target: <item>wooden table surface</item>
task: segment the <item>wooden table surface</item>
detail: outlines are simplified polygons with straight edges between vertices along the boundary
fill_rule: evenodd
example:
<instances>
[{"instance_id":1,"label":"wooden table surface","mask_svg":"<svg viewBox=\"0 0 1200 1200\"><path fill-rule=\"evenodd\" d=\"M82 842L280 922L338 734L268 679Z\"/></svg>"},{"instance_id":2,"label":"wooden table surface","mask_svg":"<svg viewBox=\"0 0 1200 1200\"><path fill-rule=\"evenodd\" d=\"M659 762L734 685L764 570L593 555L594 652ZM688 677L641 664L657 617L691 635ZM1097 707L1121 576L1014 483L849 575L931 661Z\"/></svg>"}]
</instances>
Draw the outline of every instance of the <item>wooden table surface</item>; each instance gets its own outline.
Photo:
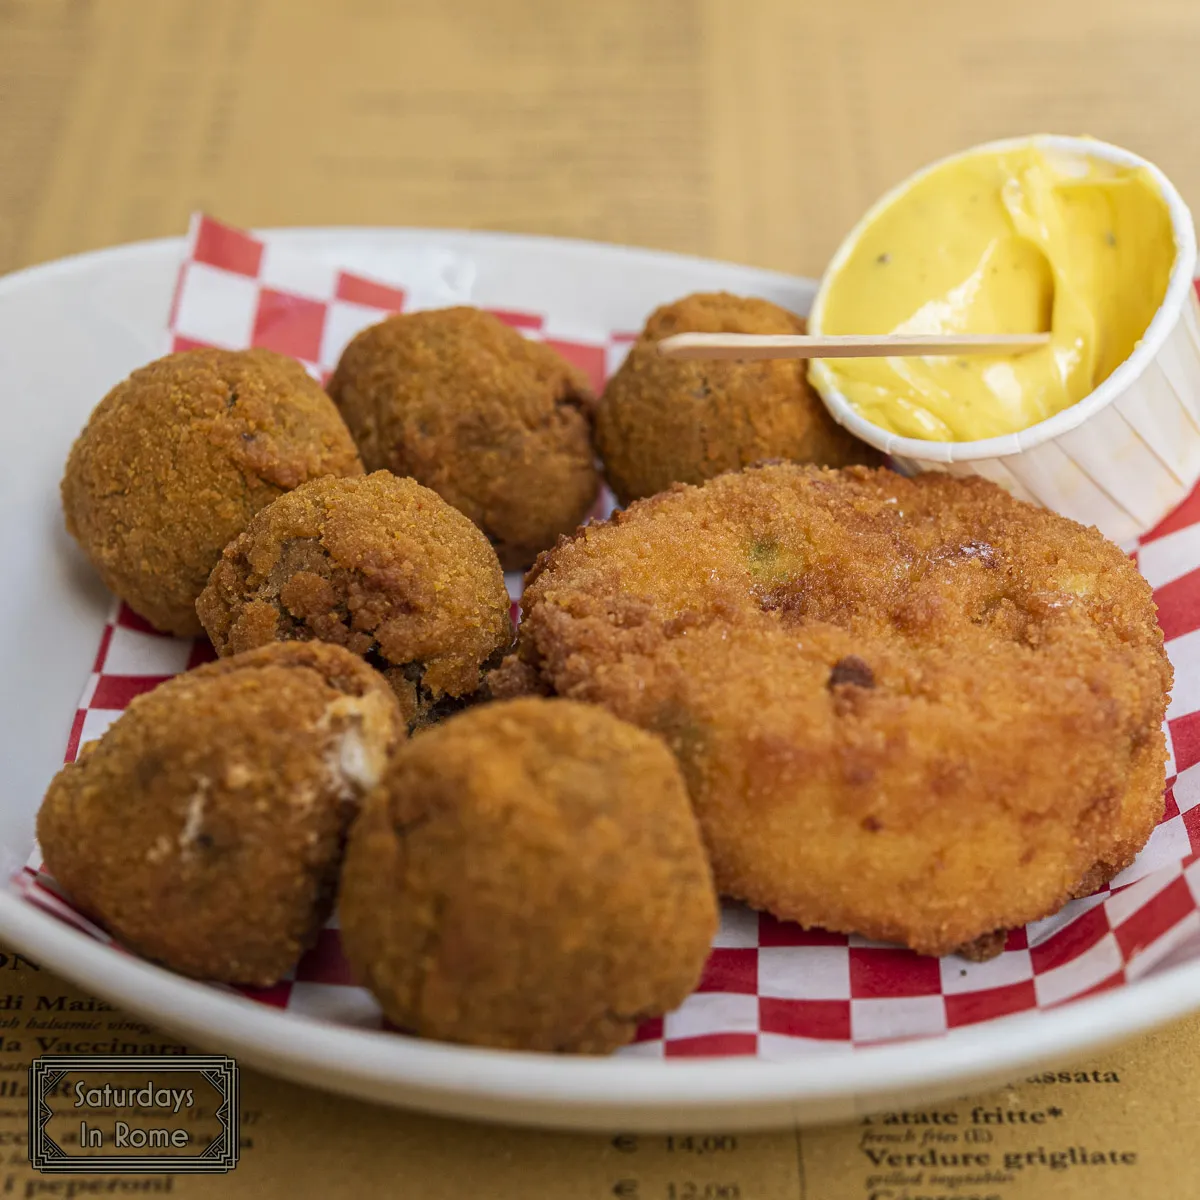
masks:
<instances>
[{"instance_id":1,"label":"wooden table surface","mask_svg":"<svg viewBox=\"0 0 1200 1200\"><path fill-rule=\"evenodd\" d=\"M1125 145L1159 162L1194 206L1200 204L1200 124L1193 119L1200 90L1200 2L1187 0L606 0L589 4L549 0L323 0L0 0L0 270L107 244L180 232L197 206L240 224L402 224L501 229L639 243L818 275L840 237L871 200L918 165L951 151L994 137L1038 131L1087 133Z\"/></svg>"}]
</instances>

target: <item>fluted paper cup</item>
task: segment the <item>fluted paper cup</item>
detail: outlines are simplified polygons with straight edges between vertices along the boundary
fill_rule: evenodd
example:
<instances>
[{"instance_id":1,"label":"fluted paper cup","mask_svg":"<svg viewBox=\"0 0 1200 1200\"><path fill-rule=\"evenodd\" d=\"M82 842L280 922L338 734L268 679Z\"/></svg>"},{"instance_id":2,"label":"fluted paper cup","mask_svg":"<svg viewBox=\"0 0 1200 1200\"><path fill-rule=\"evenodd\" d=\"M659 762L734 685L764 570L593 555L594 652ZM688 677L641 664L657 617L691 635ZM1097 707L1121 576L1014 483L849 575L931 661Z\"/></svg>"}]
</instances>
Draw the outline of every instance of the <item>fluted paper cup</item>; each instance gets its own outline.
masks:
<instances>
[{"instance_id":1,"label":"fluted paper cup","mask_svg":"<svg viewBox=\"0 0 1200 1200\"><path fill-rule=\"evenodd\" d=\"M1032 144L1055 155L1106 161L1125 167L1145 168L1154 179L1168 207L1174 233L1175 256L1164 301L1131 356L1085 398L1044 421L1014 434L974 441L940 442L899 436L881 428L857 413L837 386L828 365L817 359L811 365L811 379L833 417L853 434L891 456L896 468L908 474L934 470L989 478L1024 500L1035 502L1099 530L1117 543L1128 543L1150 529L1190 494L1200 477L1200 314L1193 282L1196 266L1196 238L1192 215L1174 187L1157 167L1127 150L1089 139L1043 135L990 143L938 161L903 182L872 207L842 243L824 275L809 317L809 333L820 334L828 287L869 224L916 181L944 164L984 151L1007 151Z\"/></svg>"}]
</instances>

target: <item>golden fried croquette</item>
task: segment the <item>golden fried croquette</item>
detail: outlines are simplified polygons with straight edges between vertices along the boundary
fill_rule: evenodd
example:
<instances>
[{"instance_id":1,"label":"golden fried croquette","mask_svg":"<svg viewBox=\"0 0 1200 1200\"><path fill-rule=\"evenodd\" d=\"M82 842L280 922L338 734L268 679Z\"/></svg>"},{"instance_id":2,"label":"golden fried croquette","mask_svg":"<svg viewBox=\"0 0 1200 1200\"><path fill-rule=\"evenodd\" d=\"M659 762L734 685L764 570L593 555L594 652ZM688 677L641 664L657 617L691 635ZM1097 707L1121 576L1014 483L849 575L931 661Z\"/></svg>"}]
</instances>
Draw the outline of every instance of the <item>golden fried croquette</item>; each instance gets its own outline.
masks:
<instances>
[{"instance_id":1,"label":"golden fried croquette","mask_svg":"<svg viewBox=\"0 0 1200 1200\"><path fill-rule=\"evenodd\" d=\"M807 362L798 360L756 361L688 361L667 359L657 352L657 341L680 332L720 332L766 334L804 334L805 320L765 300L745 298L723 293L694 294L655 310L621 368L608 383L596 411L596 441L609 485L623 504L662 491L675 482L698 484L716 475L774 458L831 466L880 462L879 454L836 424L807 380Z\"/></svg>"},{"instance_id":2,"label":"golden fried croquette","mask_svg":"<svg viewBox=\"0 0 1200 1200\"><path fill-rule=\"evenodd\" d=\"M573 531L590 509L600 486L589 435L593 397L584 376L548 345L528 340L491 314L467 306L392 316L356 336L344 351L328 388L356 440L368 470L383 468L417 479L470 518L492 542L505 569L522 569L561 535Z\"/></svg>"},{"instance_id":3,"label":"golden fried croquette","mask_svg":"<svg viewBox=\"0 0 1200 1200\"><path fill-rule=\"evenodd\" d=\"M340 893L341 934L347 958L394 1024L424 1036L489 1046L546 1051L605 1052L632 1039L638 1023L680 1005L699 979L717 923L716 898L698 830L676 762L662 742L594 707L556 700L524 699L471 709L416 739L395 756L352 830Z\"/></svg>"},{"instance_id":4,"label":"golden fried croquette","mask_svg":"<svg viewBox=\"0 0 1200 1200\"><path fill-rule=\"evenodd\" d=\"M67 527L110 588L158 629L184 637L201 632L194 604L225 544L242 530L253 514L284 492L316 476L361 474L362 468L348 430L324 392L298 362L264 349L241 351L198 349L166 356L134 372L99 403L71 450L61 488Z\"/></svg>"},{"instance_id":5,"label":"golden fried croquette","mask_svg":"<svg viewBox=\"0 0 1200 1200\"><path fill-rule=\"evenodd\" d=\"M497 557L480 530L428 488L381 470L365 477L316 479L284 495L258 513L225 550L196 606L201 620L219 655L233 654L274 641L316 638L346 647L386 673L410 725L424 724L477 691L483 664L505 652L513 640L509 598Z\"/></svg>"},{"instance_id":6,"label":"golden fried croquette","mask_svg":"<svg viewBox=\"0 0 1200 1200\"><path fill-rule=\"evenodd\" d=\"M270 645L175 677L134 701L87 754L58 772L38 814L37 833L47 867L79 908L140 954L196 978L265 986L283 977L314 939L331 909L347 830L363 794L381 775L387 755L404 733L394 697L379 675L340 647L296 643Z\"/></svg>"},{"instance_id":7,"label":"golden fried croquette","mask_svg":"<svg viewBox=\"0 0 1200 1200\"><path fill-rule=\"evenodd\" d=\"M937 955L1052 913L1081 889L1093 888L1132 861L1163 812L1164 744L1161 727L1171 675L1149 588L1123 553L1094 530L1017 500L985 480L929 473L910 480L884 470L827 470L783 464L722 476L701 487L677 487L581 532L541 558L527 581L518 654L491 682L494 695L537 689L596 704L667 739L681 763L709 847L719 890L787 920L904 944Z\"/></svg>"}]
</instances>

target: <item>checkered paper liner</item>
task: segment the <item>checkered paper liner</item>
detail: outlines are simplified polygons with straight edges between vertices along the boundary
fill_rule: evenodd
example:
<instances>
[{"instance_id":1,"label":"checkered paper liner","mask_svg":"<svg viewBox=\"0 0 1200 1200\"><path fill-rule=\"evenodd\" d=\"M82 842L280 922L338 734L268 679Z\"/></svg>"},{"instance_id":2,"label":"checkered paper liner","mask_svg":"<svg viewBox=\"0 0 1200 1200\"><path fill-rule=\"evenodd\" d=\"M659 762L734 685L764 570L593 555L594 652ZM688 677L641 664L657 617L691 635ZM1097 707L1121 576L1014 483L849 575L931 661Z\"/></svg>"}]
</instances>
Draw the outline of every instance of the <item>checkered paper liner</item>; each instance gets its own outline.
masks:
<instances>
[{"instance_id":1,"label":"checkered paper liner","mask_svg":"<svg viewBox=\"0 0 1200 1200\"><path fill-rule=\"evenodd\" d=\"M1003 953L982 965L951 956L938 960L853 936L806 929L727 903L700 985L678 1010L642 1026L636 1041L619 1054L646 1056L753 1055L772 1059L927 1036L1029 1010L1050 1008L1133 980L1200 954L1200 489L1131 551L1153 589L1177 681L1165 724L1169 749L1164 817L1136 862L1102 890L1010 935ZM168 323L170 347L263 345L301 359L315 376L326 379L347 339L388 313L470 301L470 269L447 271L445 256L415 261L404 278L374 281L202 217L193 220ZM100 736L135 696L212 657L210 645L164 637L124 606L118 606L104 629L91 674L70 728L65 759L74 760L81 744ZM235 989L255 1001L361 1029L383 1027L379 1006L355 982L342 954L336 916L288 978L270 989ZM503 310L496 313L527 336L547 341L588 373L596 387L618 366L633 336L629 332L563 326L553 314ZM73 909L43 871L37 849L13 884L29 901L126 954L110 937ZM508 576L515 601L521 576Z\"/></svg>"}]
</instances>

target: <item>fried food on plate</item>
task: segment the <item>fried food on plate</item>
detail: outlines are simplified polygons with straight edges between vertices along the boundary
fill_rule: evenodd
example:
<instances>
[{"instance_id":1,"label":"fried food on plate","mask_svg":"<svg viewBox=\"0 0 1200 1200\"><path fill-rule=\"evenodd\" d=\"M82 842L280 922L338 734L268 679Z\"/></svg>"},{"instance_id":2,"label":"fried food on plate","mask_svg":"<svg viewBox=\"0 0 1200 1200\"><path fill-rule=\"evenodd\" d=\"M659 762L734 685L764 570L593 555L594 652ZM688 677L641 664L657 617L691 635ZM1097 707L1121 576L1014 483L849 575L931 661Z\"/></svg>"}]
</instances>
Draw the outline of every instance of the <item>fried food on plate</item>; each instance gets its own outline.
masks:
<instances>
[{"instance_id":1,"label":"fried food on plate","mask_svg":"<svg viewBox=\"0 0 1200 1200\"><path fill-rule=\"evenodd\" d=\"M99 403L71 450L61 488L67 526L108 586L158 629L184 637L201 632L194 604L225 544L242 530L253 514L284 492L316 476L361 474L362 467L348 431L328 397L298 362L264 349L240 351L198 349L166 356L134 372Z\"/></svg>"},{"instance_id":2,"label":"fried food on plate","mask_svg":"<svg viewBox=\"0 0 1200 1200\"><path fill-rule=\"evenodd\" d=\"M328 387L358 444L368 471L383 468L412 477L435 491L479 526L495 547L505 569L522 569L561 535L573 531L590 509L600 486L590 439L591 392L584 376L549 345L528 340L494 316L472 307L460 307L395 315L355 336L344 352Z\"/></svg>"},{"instance_id":3,"label":"fried food on plate","mask_svg":"<svg viewBox=\"0 0 1200 1200\"><path fill-rule=\"evenodd\" d=\"M677 487L581 533L540 558L527 582L518 653L492 680L496 695L538 689L593 703L666 738L680 760L710 851L719 890L783 918L941 954L1049 914L1129 864L1163 813L1164 742L1161 727L1171 674L1149 587L1123 553L1094 530L1016 500L989 482L930 473L911 480L881 469L826 470L783 464L722 476L699 488ZM998 951L995 937L977 950Z\"/></svg>"},{"instance_id":4,"label":"fried food on plate","mask_svg":"<svg viewBox=\"0 0 1200 1200\"><path fill-rule=\"evenodd\" d=\"M176 676L133 702L97 743L55 777L39 811L37 833L47 867L78 908L139 954L196 978L265 986L283 977L314 939L331 909L347 830L364 793L380 776L388 754L404 732L394 697L379 674L339 646L274 644Z\"/></svg>"},{"instance_id":5,"label":"fried food on plate","mask_svg":"<svg viewBox=\"0 0 1200 1200\"><path fill-rule=\"evenodd\" d=\"M596 411L596 439L608 482L623 504L651 495L679 482L698 484L716 475L768 459L784 459L829 466L880 462L880 455L836 424L807 380L807 361L686 361L663 358L656 350L657 341L680 332L718 332L768 334L804 334L805 320L765 300L713 293L689 295L652 313L624 363L606 387Z\"/></svg>"},{"instance_id":6,"label":"fried food on plate","mask_svg":"<svg viewBox=\"0 0 1200 1200\"><path fill-rule=\"evenodd\" d=\"M496 555L478 529L431 490L381 470L360 478L315 480L292 491L261 511L224 551L196 607L219 655L233 654L274 641L317 639L343 646L382 670L395 690L406 721L414 726L429 722L466 699L479 688L482 667L509 647L512 637L509 597Z\"/></svg>"},{"instance_id":7,"label":"fried food on plate","mask_svg":"<svg viewBox=\"0 0 1200 1200\"><path fill-rule=\"evenodd\" d=\"M662 742L592 706L533 698L473 708L415 739L394 757L352 830L340 893L341 934L347 957L394 1024L424 1036L489 1046L546 1051L606 1052L630 1040L638 1023L680 1005L699 979L717 923L716 900L699 833L677 765Z\"/></svg>"}]
</instances>

